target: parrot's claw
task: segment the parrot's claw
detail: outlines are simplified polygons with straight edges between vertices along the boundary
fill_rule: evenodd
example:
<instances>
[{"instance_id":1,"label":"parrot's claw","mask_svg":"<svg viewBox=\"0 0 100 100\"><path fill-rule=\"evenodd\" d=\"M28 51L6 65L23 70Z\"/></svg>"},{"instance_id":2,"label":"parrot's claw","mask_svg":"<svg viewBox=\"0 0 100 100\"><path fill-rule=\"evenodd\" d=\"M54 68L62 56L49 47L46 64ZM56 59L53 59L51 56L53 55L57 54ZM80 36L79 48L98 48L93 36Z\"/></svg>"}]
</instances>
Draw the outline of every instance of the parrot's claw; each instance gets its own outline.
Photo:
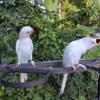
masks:
<instances>
[{"instance_id":1,"label":"parrot's claw","mask_svg":"<svg viewBox=\"0 0 100 100\"><path fill-rule=\"evenodd\" d=\"M82 64L78 64L78 67L82 67L85 71L86 70L86 66Z\"/></svg>"},{"instance_id":2,"label":"parrot's claw","mask_svg":"<svg viewBox=\"0 0 100 100\"><path fill-rule=\"evenodd\" d=\"M77 70L76 66L72 66L75 72L76 68Z\"/></svg>"},{"instance_id":3,"label":"parrot's claw","mask_svg":"<svg viewBox=\"0 0 100 100\"><path fill-rule=\"evenodd\" d=\"M17 66L18 67L20 64L21 63L17 63L16 66L13 67L13 70L15 70Z\"/></svg>"},{"instance_id":4,"label":"parrot's claw","mask_svg":"<svg viewBox=\"0 0 100 100\"><path fill-rule=\"evenodd\" d=\"M85 70L86 70L86 66L82 64L78 64L76 67L76 65L72 66L74 70L74 72L77 68L81 67Z\"/></svg>"},{"instance_id":5,"label":"parrot's claw","mask_svg":"<svg viewBox=\"0 0 100 100\"><path fill-rule=\"evenodd\" d=\"M18 61L17 65L19 66L20 64Z\"/></svg>"},{"instance_id":6,"label":"parrot's claw","mask_svg":"<svg viewBox=\"0 0 100 100\"><path fill-rule=\"evenodd\" d=\"M35 61L32 61L31 63L35 68Z\"/></svg>"}]
</instances>

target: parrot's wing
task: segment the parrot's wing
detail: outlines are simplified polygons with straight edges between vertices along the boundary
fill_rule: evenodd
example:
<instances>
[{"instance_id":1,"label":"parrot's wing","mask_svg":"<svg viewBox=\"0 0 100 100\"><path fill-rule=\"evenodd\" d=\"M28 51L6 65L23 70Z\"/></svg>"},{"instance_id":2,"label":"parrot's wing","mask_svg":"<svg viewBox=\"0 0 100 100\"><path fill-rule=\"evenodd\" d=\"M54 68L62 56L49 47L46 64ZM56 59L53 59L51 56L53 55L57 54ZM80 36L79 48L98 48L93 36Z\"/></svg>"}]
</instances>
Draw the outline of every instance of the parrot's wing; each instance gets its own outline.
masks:
<instances>
[{"instance_id":1,"label":"parrot's wing","mask_svg":"<svg viewBox=\"0 0 100 100\"><path fill-rule=\"evenodd\" d=\"M33 44L31 39L30 44L32 52L33 50Z\"/></svg>"},{"instance_id":2,"label":"parrot's wing","mask_svg":"<svg viewBox=\"0 0 100 100\"><path fill-rule=\"evenodd\" d=\"M20 46L19 40L17 40L16 43L16 52L18 60L19 65L21 63L20 59L23 57L21 57Z\"/></svg>"},{"instance_id":3,"label":"parrot's wing","mask_svg":"<svg viewBox=\"0 0 100 100\"><path fill-rule=\"evenodd\" d=\"M75 42L71 43L70 45L66 46L66 47L64 51L63 58L63 63L64 67L72 67L73 65L78 64L81 56L81 53L79 49L79 48L78 44L77 46Z\"/></svg>"}]
</instances>

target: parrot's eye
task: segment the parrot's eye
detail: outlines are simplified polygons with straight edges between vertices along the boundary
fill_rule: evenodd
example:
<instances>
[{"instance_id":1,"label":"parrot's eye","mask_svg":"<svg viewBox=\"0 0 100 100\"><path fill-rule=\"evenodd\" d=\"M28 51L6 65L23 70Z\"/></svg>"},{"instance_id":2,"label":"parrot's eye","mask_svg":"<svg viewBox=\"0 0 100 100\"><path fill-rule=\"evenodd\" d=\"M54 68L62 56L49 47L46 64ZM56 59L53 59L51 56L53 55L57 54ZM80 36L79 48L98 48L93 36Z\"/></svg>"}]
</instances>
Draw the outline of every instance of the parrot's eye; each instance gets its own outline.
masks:
<instances>
[{"instance_id":1,"label":"parrot's eye","mask_svg":"<svg viewBox=\"0 0 100 100\"><path fill-rule=\"evenodd\" d=\"M30 32L26 32L29 34L30 34Z\"/></svg>"}]
</instances>

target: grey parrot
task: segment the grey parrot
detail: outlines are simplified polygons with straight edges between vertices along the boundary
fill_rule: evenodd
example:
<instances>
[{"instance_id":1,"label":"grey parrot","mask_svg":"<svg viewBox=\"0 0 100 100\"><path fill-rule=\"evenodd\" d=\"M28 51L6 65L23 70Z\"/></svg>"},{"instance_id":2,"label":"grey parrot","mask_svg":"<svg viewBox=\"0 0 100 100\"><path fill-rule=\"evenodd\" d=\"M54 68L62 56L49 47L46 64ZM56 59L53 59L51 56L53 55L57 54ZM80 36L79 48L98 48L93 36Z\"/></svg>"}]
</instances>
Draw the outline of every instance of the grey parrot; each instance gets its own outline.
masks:
<instances>
[{"instance_id":1,"label":"grey parrot","mask_svg":"<svg viewBox=\"0 0 100 100\"><path fill-rule=\"evenodd\" d=\"M18 61L18 65L26 63L31 62L31 63L35 68L35 63L32 59L33 44L31 39L30 36L32 33L33 31L34 33L34 29L32 27L28 26L23 26L25 27L22 27L19 33L19 38L16 42L16 52ZM26 73L21 73L20 80L20 82L24 82L27 81L28 76L27 75Z\"/></svg>"},{"instance_id":2,"label":"grey parrot","mask_svg":"<svg viewBox=\"0 0 100 100\"><path fill-rule=\"evenodd\" d=\"M76 70L76 68L81 67L85 69L87 68L83 65L81 64L79 64L79 60L80 61L82 55L87 51L95 47L100 44L100 42L97 42L97 39L96 39L98 36L100 40L100 34L99 34L95 36L97 37L95 38L93 38L88 36L82 38L77 40L75 40L71 42L65 47L63 57L63 66L66 67L73 67L74 70ZM68 73L67 73L65 74L64 74L62 83L60 91L60 95L62 95L64 92L65 87L67 79L68 79Z\"/></svg>"}]
</instances>

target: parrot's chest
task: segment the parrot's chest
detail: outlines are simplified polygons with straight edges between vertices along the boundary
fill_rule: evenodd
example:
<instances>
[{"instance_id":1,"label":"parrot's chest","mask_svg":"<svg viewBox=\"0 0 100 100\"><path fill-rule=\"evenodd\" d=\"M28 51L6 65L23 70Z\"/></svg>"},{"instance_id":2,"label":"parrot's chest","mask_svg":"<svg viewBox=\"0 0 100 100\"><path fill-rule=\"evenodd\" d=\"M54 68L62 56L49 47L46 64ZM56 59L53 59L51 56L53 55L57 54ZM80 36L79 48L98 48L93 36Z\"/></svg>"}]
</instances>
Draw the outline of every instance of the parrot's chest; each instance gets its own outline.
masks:
<instances>
[{"instance_id":1,"label":"parrot's chest","mask_svg":"<svg viewBox=\"0 0 100 100\"><path fill-rule=\"evenodd\" d=\"M22 55L26 56L31 55L29 54L33 51L32 50L30 43L26 42L21 42L20 45L20 51L22 54Z\"/></svg>"},{"instance_id":2,"label":"parrot's chest","mask_svg":"<svg viewBox=\"0 0 100 100\"><path fill-rule=\"evenodd\" d=\"M32 53L32 52L31 48L27 45L25 46L21 46L20 51L23 58L29 58L31 53Z\"/></svg>"},{"instance_id":3,"label":"parrot's chest","mask_svg":"<svg viewBox=\"0 0 100 100\"><path fill-rule=\"evenodd\" d=\"M30 59L32 55L33 45L31 40L28 39L22 40L18 42L18 44L17 55L18 53L21 59L27 61L25 60L30 60Z\"/></svg>"}]
</instances>

